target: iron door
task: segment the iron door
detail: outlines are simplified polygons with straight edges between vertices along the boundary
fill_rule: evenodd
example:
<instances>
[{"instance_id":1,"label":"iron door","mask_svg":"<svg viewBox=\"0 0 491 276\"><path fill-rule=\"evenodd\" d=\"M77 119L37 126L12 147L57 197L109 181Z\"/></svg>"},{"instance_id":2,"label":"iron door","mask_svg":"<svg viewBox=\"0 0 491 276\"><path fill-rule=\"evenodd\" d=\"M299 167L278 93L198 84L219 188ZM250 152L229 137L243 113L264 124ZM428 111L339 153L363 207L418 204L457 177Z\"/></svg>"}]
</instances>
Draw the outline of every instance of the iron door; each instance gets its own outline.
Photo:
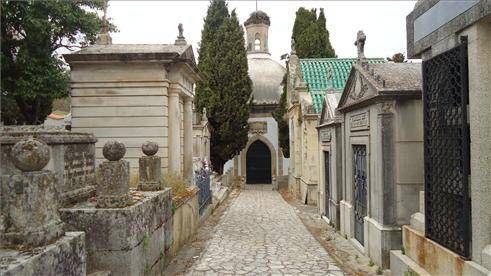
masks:
<instances>
[{"instance_id":1,"label":"iron door","mask_svg":"<svg viewBox=\"0 0 491 276\"><path fill-rule=\"evenodd\" d=\"M251 144L247 152L246 163L246 176L248 184L271 184L271 153L267 145L261 141L257 140Z\"/></svg>"},{"instance_id":2,"label":"iron door","mask_svg":"<svg viewBox=\"0 0 491 276\"><path fill-rule=\"evenodd\" d=\"M354 217L355 239L359 241L364 246L364 218L367 214L367 176L366 149L366 145L354 145L353 148L353 162L354 204Z\"/></svg>"},{"instance_id":3,"label":"iron door","mask_svg":"<svg viewBox=\"0 0 491 276\"><path fill-rule=\"evenodd\" d=\"M331 189L330 176L330 155L328 151L324 151L324 165L325 185L325 211L326 215L330 220L332 219L330 215L330 204L329 202L331 197L330 193Z\"/></svg>"},{"instance_id":4,"label":"iron door","mask_svg":"<svg viewBox=\"0 0 491 276\"><path fill-rule=\"evenodd\" d=\"M467 39L464 38L458 46L423 62L424 143L425 175L425 233L427 237L464 257L471 257L471 200L469 191L470 165L470 144L468 114L469 94L467 60Z\"/></svg>"}]
</instances>

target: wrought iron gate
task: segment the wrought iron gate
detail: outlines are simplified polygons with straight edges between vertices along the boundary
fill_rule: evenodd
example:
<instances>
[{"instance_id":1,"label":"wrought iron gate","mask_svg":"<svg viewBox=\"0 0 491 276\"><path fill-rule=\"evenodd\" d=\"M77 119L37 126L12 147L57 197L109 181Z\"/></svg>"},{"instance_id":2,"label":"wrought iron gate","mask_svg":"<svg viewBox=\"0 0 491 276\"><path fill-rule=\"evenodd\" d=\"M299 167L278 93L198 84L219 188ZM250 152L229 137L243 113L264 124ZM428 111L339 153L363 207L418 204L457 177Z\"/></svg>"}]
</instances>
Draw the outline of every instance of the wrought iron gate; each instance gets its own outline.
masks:
<instances>
[{"instance_id":1,"label":"wrought iron gate","mask_svg":"<svg viewBox=\"0 0 491 276\"><path fill-rule=\"evenodd\" d=\"M468 97L467 42L464 38L460 45L452 49L423 62L424 141L425 177L425 200L426 236L438 243L465 257L469 257L470 245L470 209L469 178L470 174L469 153L469 128L467 115Z\"/></svg>"},{"instance_id":2,"label":"wrought iron gate","mask_svg":"<svg viewBox=\"0 0 491 276\"><path fill-rule=\"evenodd\" d=\"M325 209L326 217L327 217L331 220L333 219L332 218L329 211L330 207L330 202L331 194L330 196L331 191L330 172L330 156L329 152L325 151L324 154L324 159L325 189Z\"/></svg>"},{"instance_id":3,"label":"wrought iron gate","mask_svg":"<svg viewBox=\"0 0 491 276\"><path fill-rule=\"evenodd\" d=\"M367 214L367 173L366 150L366 145L353 145L353 172L354 194L354 218L355 237L363 246L364 242L364 218Z\"/></svg>"}]
</instances>

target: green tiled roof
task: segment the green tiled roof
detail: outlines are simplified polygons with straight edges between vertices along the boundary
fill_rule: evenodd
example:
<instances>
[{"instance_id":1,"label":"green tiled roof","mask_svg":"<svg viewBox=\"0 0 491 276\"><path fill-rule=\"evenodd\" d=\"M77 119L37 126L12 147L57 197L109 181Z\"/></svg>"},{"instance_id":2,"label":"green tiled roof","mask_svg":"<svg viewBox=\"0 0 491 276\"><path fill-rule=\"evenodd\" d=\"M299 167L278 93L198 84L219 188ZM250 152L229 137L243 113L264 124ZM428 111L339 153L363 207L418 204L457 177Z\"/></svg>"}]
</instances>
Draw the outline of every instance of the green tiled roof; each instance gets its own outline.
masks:
<instances>
[{"instance_id":1,"label":"green tiled roof","mask_svg":"<svg viewBox=\"0 0 491 276\"><path fill-rule=\"evenodd\" d=\"M321 112L323 102L326 91L331 90L342 92L348 78L352 65L358 60L355 58L318 58L314 59L300 59L300 65L304 81L307 83L310 95L311 95L314 108L317 113ZM384 63L386 59L378 58L368 59L366 60L370 63Z\"/></svg>"}]
</instances>

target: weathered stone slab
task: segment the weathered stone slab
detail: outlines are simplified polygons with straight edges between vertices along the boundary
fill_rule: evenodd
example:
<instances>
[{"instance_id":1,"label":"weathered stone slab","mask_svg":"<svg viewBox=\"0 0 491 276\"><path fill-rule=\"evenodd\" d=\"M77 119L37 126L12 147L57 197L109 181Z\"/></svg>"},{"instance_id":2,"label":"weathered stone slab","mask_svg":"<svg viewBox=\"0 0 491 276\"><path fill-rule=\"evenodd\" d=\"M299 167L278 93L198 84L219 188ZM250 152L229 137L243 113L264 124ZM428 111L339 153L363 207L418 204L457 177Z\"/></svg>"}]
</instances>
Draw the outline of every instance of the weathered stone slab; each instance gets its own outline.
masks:
<instances>
[{"instance_id":1,"label":"weathered stone slab","mask_svg":"<svg viewBox=\"0 0 491 276\"><path fill-rule=\"evenodd\" d=\"M65 223L65 230L70 231L85 231L88 247L88 252L103 251L121 251L130 250L140 244L148 235L166 224L171 224L172 210L171 203L172 205L170 189L168 188L164 190L152 192L138 192L143 198L134 204L123 208L96 208L94 201L90 202L81 203L69 208L64 208L60 209L61 218Z\"/></svg>"},{"instance_id":2,"label":"weathered stone slab","mask_svg":"<svg viewBox=\"0 0 491 276\"><path fill-rule=\"evenodd\" d=\"M33 137L48 144L51 154L50 162L44 167L54 172L57 176L56 190L59 191L59 200L63 206L85 200L85 199L95 195L95 142L97 141L93 134L85 133L69 132L57 129L47 129L36 126L17 126L15 127L3 127L0 136L1 165L0 170L1 174L15 174L21 172L13 164L11 156L11 150L14 144L28 137Z\"/></svg>"},{"instance_id":3,"label":"weathered stone slab","mask_svg":"<svg viewBox=\"0 0 491 276\"><path fill-rule=\"evenodd\" d=\"M64 236L55 242L49 245L21 251L9 249L0 249L0 275L7 276L19 276L42 275L77 276L86 274L86 262L85 241L83 232L67 232Z\"/></svg>"}]
</instances>

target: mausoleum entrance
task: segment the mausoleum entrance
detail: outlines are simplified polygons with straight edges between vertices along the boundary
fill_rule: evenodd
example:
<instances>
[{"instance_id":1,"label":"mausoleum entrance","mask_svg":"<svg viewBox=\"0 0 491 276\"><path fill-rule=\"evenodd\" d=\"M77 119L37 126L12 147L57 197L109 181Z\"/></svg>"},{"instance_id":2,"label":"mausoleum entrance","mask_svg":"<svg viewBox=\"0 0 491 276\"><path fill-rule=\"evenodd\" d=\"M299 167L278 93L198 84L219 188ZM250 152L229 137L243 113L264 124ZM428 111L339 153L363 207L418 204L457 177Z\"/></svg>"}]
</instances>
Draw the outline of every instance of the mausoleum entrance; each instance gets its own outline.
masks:
<instances>
[{"instance_id":1,"label":"mausoleum entrance","mask_svg":"<svg viewBox=\"0 0 491 276\"><path fill-rule=\"evenodd\" d=\"M255 140L249 147L247 151L246 162L246 184L272 184L271 169L271 152L268 146L263 142L259 140Z\"/></svg>"}]
</instances>

